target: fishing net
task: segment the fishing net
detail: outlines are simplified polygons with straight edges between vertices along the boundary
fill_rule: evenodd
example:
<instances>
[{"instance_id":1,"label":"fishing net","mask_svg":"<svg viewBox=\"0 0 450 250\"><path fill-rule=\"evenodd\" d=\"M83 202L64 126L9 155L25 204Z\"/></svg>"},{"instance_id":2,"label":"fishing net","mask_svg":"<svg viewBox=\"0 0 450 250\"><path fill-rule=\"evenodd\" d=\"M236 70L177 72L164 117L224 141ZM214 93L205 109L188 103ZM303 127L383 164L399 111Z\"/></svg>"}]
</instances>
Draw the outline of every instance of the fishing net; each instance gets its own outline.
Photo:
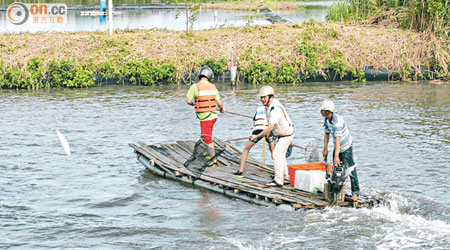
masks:
<instances>
[{"instance_id":1,"label":"fishing net","mask_svg":"<svg viewBox=\"0 0 450 250\"><path fill-rule=\"evenodd\" d=\"M320 139L316 139L311 141L303 147L300 147L305 150L304 152L306 161L309 162L318 162L323 161L323 158L321 152L322 141ZM290 144L288 148L286 154L286 158L290 157L292 155L293 149L293 144ZM277 143L279 138L275 138L275 144ZM295 146L299 147L300 146L294 145Z\"/></svg>"},{"instance_id":2,"label":"fishing net","mask_svg":"<svg viewBox=\"0 0 450 250\"><path fill-rule=\"evenodd\" d=\"M292 153L293 148L292 144L290 144L287 150L286 154L286 158L290 157Z\"/></svg>"},{"instance_id":3,"label":"fishing net","mask_svg":"<svg viewBox=\"0 0 450 250\"><path fill-rule=\"evenodd\" d=\"M311 141L305 146L305 158L307 162L319 162L323 161L320 152L322 142L320 139L316 139Z\"/></svg>"},{"instance_id":4,"label":"fishing net","mask_svg":"<svg viewBox=\"0 0 450 250\"><path fill-rule=\"evenodd\" d=\"M214 137L214 150L215 154L214 157L211 157L208 151L208 146L200 139L196 142L194 147L194 151L188 160L183 165L192 172L198 178L208 166L225 151L226 146L224 142Z\"/></svg>"}]
</instances>

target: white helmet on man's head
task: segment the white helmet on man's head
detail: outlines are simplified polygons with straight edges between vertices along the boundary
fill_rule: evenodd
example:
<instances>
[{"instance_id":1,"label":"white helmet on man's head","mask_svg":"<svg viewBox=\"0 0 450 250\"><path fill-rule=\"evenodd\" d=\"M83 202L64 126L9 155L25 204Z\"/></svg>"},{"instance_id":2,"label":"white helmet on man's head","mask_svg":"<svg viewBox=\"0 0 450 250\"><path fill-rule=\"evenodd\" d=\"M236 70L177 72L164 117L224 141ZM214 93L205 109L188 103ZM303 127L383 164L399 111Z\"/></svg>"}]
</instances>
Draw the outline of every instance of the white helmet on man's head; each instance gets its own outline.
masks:
<instances>
[{"instance_id":1,"label":"white helmet on man's head","mask_svg":"<svg viewBox=\"0 0 450 250\"><path fill-rule=\"evenodd\" d=\"M274 95L274 89L270 86L265 86L261 87L261 88L259 92L259 96L261 97L270 95Z\"/></svg>"},{"instance_id":2,"label":"white helmet on man's head","mask_svg":"<svg viewBox=\"0 0 450 250\"><path fill-rule=\"evenodd\" d=\"M323 110L329 111L333 113L335 109L335 105L334 105L333 101L329 100L324 100L321 105L320 108L321 112Z\"/></svg>"}]
</instances>

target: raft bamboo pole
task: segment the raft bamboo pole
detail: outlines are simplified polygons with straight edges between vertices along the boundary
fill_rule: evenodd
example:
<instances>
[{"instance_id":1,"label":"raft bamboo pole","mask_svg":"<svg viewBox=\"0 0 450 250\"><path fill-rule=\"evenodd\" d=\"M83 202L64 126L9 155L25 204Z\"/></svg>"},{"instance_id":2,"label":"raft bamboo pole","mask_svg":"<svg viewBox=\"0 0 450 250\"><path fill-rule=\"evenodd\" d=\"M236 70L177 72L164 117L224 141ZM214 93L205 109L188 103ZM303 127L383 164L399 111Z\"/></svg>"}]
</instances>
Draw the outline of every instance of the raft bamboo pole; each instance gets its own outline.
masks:
<instances>
[{"instance_id":1,"label":"raft bamboo pole","mask_svg":"<svg viewBox=\"0 0 450 250\"><path fill-rule=\"evenodd\" d=\"M138 146L134 144L130 144L130 146L134 148L137 153L139 148L143 150L139 150L139 153L143 155L149 159L150 163L151 166L156 165L169 174L175 176L175 175L172 171L167 168L163 166L164 164L165 163L158 159L152 159L150 158L151 154L150 154L143 149L143 148ZM153 163L151 162L152 160L153 162Z\"/></svg>"}]
</instances>

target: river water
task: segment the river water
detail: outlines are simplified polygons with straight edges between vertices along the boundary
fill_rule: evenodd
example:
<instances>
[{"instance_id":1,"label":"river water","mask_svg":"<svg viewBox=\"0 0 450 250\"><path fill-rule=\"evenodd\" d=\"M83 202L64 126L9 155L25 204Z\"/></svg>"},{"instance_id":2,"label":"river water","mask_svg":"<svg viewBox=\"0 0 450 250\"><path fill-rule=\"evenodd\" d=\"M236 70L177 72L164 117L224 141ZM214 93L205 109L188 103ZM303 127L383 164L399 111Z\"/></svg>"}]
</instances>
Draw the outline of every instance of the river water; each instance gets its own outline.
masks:
<instances>
[{"instance_id":1,"label":"river water","mask_svg":"<svg viewBox=\"0 0 450 250\"><path fill-rule=\"evenodd\" d=\"M353 85L349 83L332 86L276 86L276 94L289 112L296 127L295 143L303 145L312 140L322 138L322 119L318 110L319 103L327 97L335 100L338 113L344 115L354 139L354 152L359 164L359 174L362 193L375 194L388 201L384 205L370 209L336 208L305 211L287 211L271 207L263 207L154 176L139 163L128 143L143 141L150 144L158 144L198 138L199 126L191 107L185 104L186 86L161 87L111 86L81 90L0 91L0 214L0 248L27 249L241 249L450 249L450 243L450 124L450 85L370 83L363 85ZM219 86L227 110L252 115L259 104L256 87L248 86L237 87ZM225 114L220 116L214 132L215 137L226 139L249 135L252 125L250 119ZM54 129L63 132L71 147L72 156L65 155ZM296 148L288 163L304 163L304 153ZM250 154L256 158L261 158L261 146L257 145ZM234 144L243 149L244 141Z\"/></svg>"}]
</instances>

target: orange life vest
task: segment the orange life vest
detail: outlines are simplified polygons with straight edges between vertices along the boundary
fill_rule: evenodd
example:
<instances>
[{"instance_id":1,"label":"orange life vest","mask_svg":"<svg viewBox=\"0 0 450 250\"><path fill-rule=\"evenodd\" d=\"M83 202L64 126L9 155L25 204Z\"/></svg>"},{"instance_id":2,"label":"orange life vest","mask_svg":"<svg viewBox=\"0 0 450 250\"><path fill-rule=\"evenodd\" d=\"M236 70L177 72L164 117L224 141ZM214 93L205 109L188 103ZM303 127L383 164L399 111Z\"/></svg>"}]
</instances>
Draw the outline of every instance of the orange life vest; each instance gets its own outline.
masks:
<instances>
[{"instance_id":1,"label":"orange life vest","mask_svg":"<svg viewBox=\"0 0 450 250\"><path fill-rule=\"evenodd\" d=\"M209 112L216 111L216 103L215 99L217 92L215 85L205 81L201 81L197 83L196 84L198 89L199 95L199 96L195 98L195 111L196 113L205 112Z\"/></svg>"}]
</instances>

